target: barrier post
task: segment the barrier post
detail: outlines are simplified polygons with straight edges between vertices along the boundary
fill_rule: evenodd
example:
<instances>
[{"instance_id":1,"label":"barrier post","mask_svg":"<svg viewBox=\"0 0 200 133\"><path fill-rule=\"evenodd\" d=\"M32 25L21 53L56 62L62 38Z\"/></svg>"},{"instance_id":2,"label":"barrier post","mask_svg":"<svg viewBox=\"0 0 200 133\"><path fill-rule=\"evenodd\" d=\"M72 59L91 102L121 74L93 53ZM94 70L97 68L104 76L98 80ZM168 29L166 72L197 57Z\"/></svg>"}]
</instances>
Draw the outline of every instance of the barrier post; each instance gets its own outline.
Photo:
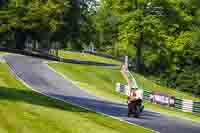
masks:
<instances>
[{"instance_id":1,"label":"barrier post","mask_svg":"<svg viewBox=\"0 0 200 133\"><path fill-rule=\"evenodd\" d=\"M200 113L200 102L194 102L193 105L193 111L192 109L193 113Z\"/></svg>"},{"instance_id":2,"label":"barrier post","mask_svg":"<svg viewBox=\"0 0 200 133\"><path fill-rule=\"evenodd\" d=\"M180 109L178 110L182 110L182 99L180 99L176 98L175 101L175 108Z\"/></svg>"}]
</instances>

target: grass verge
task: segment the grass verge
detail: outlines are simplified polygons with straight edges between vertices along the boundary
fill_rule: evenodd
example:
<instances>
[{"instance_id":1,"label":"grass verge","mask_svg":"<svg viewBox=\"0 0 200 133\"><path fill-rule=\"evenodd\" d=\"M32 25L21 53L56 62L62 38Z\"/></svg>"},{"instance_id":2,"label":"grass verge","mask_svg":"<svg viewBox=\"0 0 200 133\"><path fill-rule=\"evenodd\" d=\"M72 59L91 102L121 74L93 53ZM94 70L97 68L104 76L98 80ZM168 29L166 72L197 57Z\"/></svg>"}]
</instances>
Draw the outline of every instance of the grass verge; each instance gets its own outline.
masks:
<instances>
[{"instance_id":1,"label":"grass verge","mask_svg":"<svg viewBox=\"0 0 200 133\"><path fill-rule=\"evenodd\" d=\"M125 103L126 101L126 96L120 94L115 91L115 84L118 82L125 83L125 82L121 75L119 70L115 69L110 69L102 67L92 66L77 65L73 64L55 63L49 63L50 66L57 71L68 77L77 83L80 87L85 89L90 92L98 96L101 96L111 100L117 101ZM162 113L167 115L179 117L182 117L196 121L200 121L200 115L194 115L196 114L182 112L178 110L165 107L158 105L152 104L146 101L145 106L145 107L151 110ZM144 85L147 85L151 83L150 81L146 80L146 79L142 81L142 76L141 78L138 74L136 79L140 78L140 82L148 82ZM181 92L176 92L180 93L181 96ZM188 96L189 98L189 93Z\"/></svg>"},{"instance_id":2,"label":"grass verge","mask_svg":"<svg viewBox=\"0 0 200 133\"><path fill-rule=\"evenodd\" d=\"M10 72L6 64L0 63L0 122L1 120L0 129L0 133L62 133L115 133L125 133L132 133L133 131L137 132L146 133L150 133L150 130L131 125L99 114L76 107L58 100L54 100L47 97L34 92L25 87L22 83L15 79L15 78Z\"/></svg>"},{"instance_id":3,"label":"grass verge","mask_svg":"<svg viewBox=\"0 0 200 133\"><path fill-rule=\"evenodd\" d=\"M0 50L0 56L2 56L8 53L4 52L1 52Z\"/></svg>"},{"instance_id":4,"label":"grass verge","mask_svg":"<svg viewBox=\"0 0 200 133\"><path fill-rule=\"evenodd\" d=\"M139 85L141 87L145 89L150 91L159 92L170 95L171 96L175 96L182 99L187 99L196 101L200 101L200 97L198 97L194 96L190 93L179 91L175 89L164 87L157 84L151 80L146 79L145 77L135 73L132 74L134 74Z\"/></svg>"}]
</instances>

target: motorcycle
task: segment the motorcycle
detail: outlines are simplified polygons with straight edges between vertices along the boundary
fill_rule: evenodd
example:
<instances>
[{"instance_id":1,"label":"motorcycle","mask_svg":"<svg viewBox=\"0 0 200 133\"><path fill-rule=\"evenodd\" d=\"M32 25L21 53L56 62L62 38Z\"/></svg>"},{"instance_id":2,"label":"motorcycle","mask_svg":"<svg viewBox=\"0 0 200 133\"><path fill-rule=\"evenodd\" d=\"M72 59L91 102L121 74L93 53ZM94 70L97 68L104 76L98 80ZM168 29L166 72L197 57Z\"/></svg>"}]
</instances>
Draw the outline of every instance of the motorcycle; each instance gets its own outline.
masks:
<instances>
[{"instance_id":1,"label":"motorcycle","mask_svg":"<svg viewBox=\"0 0 200 133\"><path fill-rule=\"evenodd\" d=\"M128 104L128 117L131 117L132 115L136 118L140 117L139 116L143 111L144 107L142 103L142 100L140 99L136 99L138 100L132 101L129 103Z\"/></svg>"}]
</instances>

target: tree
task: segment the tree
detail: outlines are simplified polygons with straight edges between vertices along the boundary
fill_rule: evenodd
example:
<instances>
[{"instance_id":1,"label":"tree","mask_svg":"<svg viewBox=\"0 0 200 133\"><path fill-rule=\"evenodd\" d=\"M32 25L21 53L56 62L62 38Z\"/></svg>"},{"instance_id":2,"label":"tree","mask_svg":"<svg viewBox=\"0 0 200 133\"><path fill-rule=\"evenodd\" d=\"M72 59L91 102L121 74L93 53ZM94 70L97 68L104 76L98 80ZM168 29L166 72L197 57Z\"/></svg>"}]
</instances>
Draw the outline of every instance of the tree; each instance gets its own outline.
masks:
<instances>
[{"instance_id":1,"label":"tree","mask_svg":"<svg viewBox=\"0 0 200 133\"><path fill-rule=\"evenodd\" d=\"M101 6L98 8L97 13L95 19L95 23L97 38L96 38L98 42L99 45L97 45L99 48L105 52L108 51L106 52L111 51L109 52L114 53L113 51L115 47L115 43L117 42L118 32L118 23L119 21L117 16L114 16L114 15L110 9L110 5L104 1L102 1ZM107 48L111 48L112 49L107 49ZM117 53L114 54L117 55Z\"/></svg>"},{"instance_id":2,"label":"tree","mask_svg":"<svg viewBox=\"0 0 200 133\"><path fill-rule=\"evenodd\" d=\"M113 1L113 10L114 14L120 18L119 29L119 40L122 44L126 44L130 47L129 43L130 44L135 47L136 51L136 67L139 72L145 71L144 70L144 62L142 49L145 47L145 44L151 44L156 41L152 40L160 37L158 36L160 25L160 18L159 14L154 14L149 11L148 12L148 7L149 1L146 0L122 1L123 0L116 2Z\"/></svg>"},{"instance_id":3,"label":"tree","mask_svg":"<svg viewBox=\"0 0 200 133\"><path fill-rule=\"evenodd\" d=\"M4 9L0 11L1 16L0 16L2 24L0 28L0 32L14 32L16 35L16 48L23 49L25 48L25 41L28 34L33 32L35 33L52 32L57 32L63 23L61 16L67 12L68 12L69 5L69 1L54 0L44 1L37 0L33 1L28 1L24 0L24 1L19 0L17 1L10 1L8 4L7 8Z\"/></svg>"}]
</instances>

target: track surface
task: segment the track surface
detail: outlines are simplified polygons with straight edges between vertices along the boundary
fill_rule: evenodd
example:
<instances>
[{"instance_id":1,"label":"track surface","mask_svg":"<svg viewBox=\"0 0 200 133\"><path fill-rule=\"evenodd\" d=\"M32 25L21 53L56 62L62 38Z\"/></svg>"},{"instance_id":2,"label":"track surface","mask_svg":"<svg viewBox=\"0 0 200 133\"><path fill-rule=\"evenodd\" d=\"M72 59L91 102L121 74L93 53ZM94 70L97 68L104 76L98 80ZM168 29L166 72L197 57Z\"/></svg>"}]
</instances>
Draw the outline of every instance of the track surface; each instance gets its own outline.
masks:
<instances>
[{"instance_id":1,"label":"track surface","mask_svg":"<svg viewBox=\"0 0 200 133\"><path fill-rule=\"evenodd\" d=\"M30 57L17 55L7 55L5 58L7 62L18 77L19 77L29 85L36 90L45 94L51 96L82 106L96 111L104 113L108 115L116 117L129 122L137 124L144 127L149 128L162 133L200 133L200 124L198 123L178 118L170 117L153 112L147 111L146 109L139 119L131 118L126 117L127 113L127 105L123 104L115 103L108 101L106 101L100 98L90 94L80 89L74 85L69 81L65 80L64 78L53 71L49 69L47 65L43 63L43 60L38 59Z\"/></svg>"}]
</instances>

